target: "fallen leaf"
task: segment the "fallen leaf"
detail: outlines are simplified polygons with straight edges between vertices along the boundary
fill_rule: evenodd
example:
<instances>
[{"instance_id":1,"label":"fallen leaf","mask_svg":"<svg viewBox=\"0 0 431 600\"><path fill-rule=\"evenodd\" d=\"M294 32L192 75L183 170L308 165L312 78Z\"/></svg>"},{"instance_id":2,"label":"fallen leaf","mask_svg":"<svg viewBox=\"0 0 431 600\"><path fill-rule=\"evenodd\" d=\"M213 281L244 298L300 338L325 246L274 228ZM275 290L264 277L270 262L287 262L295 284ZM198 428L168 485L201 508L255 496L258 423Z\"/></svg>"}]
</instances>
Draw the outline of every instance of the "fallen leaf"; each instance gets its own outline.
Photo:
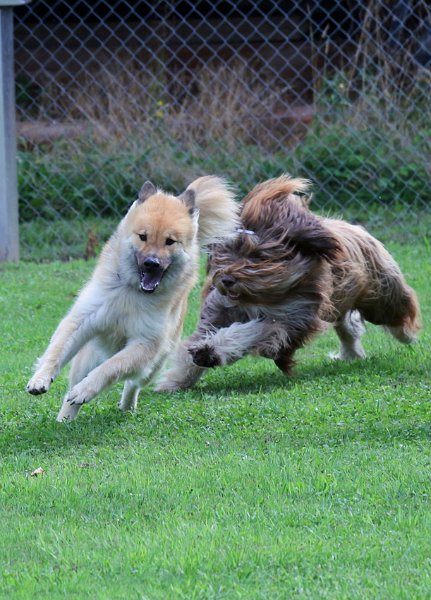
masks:
<instances>
[{"instance_id":1,"label":"fallen leaf","mask_svg":"<svg viewBox=\"0 0 431 600\"><path fill-rule=\"evenodd\" d=\"M31 472L30 476L32 477L36 477L45 473L44 469L42 467L38 467L38 468Z\"/></svg>"}]
</instances>

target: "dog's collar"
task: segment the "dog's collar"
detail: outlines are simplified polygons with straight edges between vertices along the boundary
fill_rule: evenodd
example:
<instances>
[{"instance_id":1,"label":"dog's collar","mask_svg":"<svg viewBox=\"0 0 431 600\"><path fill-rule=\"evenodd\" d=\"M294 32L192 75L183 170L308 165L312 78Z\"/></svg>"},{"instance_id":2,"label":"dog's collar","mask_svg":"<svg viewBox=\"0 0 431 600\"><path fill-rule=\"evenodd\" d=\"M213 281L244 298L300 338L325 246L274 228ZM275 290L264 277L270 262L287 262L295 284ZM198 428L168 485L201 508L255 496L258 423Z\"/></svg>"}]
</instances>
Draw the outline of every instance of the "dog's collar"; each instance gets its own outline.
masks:
<instances>
[{"instance_id":1,"label":"dog's collar","mask_svg":"<svg viewBox=\"0 0 431 600\"><path fill-rule=\"evenodd\" d=\"M249 230L242 228L237 228L236 231L237 233L241 233L249 235L255 235L255 232L251 230Z\"/></svg>"}]
</instances>

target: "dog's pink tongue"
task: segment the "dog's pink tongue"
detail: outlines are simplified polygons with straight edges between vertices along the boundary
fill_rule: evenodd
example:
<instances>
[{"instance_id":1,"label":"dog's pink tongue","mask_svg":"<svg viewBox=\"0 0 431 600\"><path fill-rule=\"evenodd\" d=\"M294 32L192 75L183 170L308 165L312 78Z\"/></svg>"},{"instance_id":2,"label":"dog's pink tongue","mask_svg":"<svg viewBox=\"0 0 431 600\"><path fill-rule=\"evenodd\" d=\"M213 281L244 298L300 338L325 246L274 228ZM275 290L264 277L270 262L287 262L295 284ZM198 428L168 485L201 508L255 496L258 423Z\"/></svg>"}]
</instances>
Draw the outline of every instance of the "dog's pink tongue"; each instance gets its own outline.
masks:
<instances>
[{"instance_id":1,"label":"dog's pink tongue","mask_svg":"<svg viewBox=\"0 0 431 600\"><path fill-rule=\"evenodd\" d=\"M140 286L143 291L151 293L155 291L159 284L163 275L163 271L155 272L156 273L146 272L141 274L141 281Z\"/></svg>"}]
</instances>

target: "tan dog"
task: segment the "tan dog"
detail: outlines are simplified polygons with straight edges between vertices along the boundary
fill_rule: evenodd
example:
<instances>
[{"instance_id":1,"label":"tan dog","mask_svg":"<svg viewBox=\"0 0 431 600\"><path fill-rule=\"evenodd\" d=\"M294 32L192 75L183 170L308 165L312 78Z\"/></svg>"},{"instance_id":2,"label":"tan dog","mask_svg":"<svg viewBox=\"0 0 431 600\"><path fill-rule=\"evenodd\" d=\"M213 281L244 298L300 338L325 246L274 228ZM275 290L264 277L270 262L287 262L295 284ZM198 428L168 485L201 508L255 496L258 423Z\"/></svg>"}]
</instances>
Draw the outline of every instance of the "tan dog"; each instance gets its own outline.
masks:
<instances>
[{"instance_id":1,"label":"tan dog","mask_svg":"<svg viewBox=\"0 0 431 600\"><path fill-rule=\"evenodd\" d=\"M419 305L414 291L407 285L398 265L382 244L360 227L338 220L318 217L295 192L306 192L308 181L283 176L257 185L243 200L241 212L242 227L235 237L213 247L209 264L209 275L197 331L179 347L172 366L158 386L159 390L173 390L190 387L202 374L206 368L230 364L248 354L258 355L272 359L284 373L290 374L294 361L294 353L317 333L323 331L332 323L340 340L340 351L334 358L349 360L365 357L360 338L364 331L363 320L382 326L400 342L409 343L415 341L419 327Z\"/></svg>"},{"instance_id":2,"label":"tan dog","mask_svg":"<svg viewBox=\"0 0 431 600\"><path fill-rule=\"evenodd\" d=\"M32 394L46 393L62 367L74 357L70 375L70 388L56 420L75 419L82 404L90 401L106 387L122 379L126 379L120 405L121 410L135 409L140 388L154 376L176 344L181 332L186 312L188 295L197 278L200 245L205 246L231 234L237 226L237 207L232 192L223 180L212 176L196 179L179 198L167 194L147 182L143 185L138 197L103 250L93 275L54 334L46 351L38 361L35 373L27 385L27 391Z\"/></svg>"}]
</instances>

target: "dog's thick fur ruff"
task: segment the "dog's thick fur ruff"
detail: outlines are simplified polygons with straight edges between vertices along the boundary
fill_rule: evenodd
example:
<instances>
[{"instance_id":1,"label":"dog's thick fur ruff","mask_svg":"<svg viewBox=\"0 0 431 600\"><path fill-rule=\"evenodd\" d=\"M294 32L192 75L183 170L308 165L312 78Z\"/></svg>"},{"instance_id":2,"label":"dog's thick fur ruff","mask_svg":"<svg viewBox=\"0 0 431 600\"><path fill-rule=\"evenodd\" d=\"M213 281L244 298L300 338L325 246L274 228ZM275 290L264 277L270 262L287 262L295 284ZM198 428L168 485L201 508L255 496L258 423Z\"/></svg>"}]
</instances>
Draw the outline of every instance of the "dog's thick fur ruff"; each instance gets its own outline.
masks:
<instances>
[{"instance_id":1,"label":"dog's thick fur ruff","mask_svg":"<svg viewBox=\"0 0 431 600\"><path fill-rule=\"evenodd\" d=\"M209 262L209 278L204 290L202 311L196 332L179 347L172 366L158 385L158 390L174 390L191 386L207 368L229 364L248 354L258 355L272 359L284 373L291 374L294 353L314 335L333 324L340 340L340 351L334 358L349 360L365 357L360 338L364 331L363 320L382 326L402 343L414 342L419 327L419 305L414 291L407 285L397 264L381 244L361 227L339 220L318 217L309 210L307 203L298 193L307 191L308 181L283 176L257 185L242 202L242 227L236 237L213 247Z\"/></svg>"},{"instance_id":2,"label":"dog's thick fur ruff","mask_svg":"<svg viewBox=\"0 0 431 600\"><path fill-rule=\"evenodd\" d=\"M126 380L119 408L123 410L135 409L140 388L154 376L176 344L181 333L187 306L188 295L197 278L200 246L205 246L233 234L238 224L238 206L230 189L224 180L213 176L198 178L178 198L156 189L149 181L144 184L136 200L103 250L92 277L79 295L73 307L57 328L46 351L38 361L35 373L27 385L27 391L33 394L45 393L63 366L73 358L70 376L70 386L57 419L61 421L75 419L82 404L88 402L108 386L120 380Z\"/></svg>"}]
</instances>

